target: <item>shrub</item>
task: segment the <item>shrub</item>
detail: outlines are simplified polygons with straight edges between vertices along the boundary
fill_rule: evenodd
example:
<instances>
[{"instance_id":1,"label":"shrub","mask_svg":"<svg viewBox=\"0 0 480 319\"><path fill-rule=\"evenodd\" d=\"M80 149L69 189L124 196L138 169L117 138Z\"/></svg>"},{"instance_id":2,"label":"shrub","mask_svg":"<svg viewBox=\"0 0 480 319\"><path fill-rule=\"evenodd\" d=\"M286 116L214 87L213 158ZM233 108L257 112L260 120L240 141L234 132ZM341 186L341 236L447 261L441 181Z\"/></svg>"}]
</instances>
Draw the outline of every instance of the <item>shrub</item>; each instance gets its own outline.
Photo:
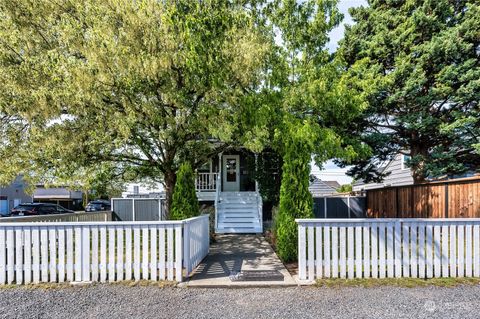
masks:
<instances>
[{"instance_id":1,"label":"shrub","mask_svg":"<svg viewBox=\"0 0 480 319\"><path fill-rule=\"evenodd\" d=\"M309 186L310 160L311 162L310 142L298 137L293 136L286 142L285 146L282 181L280 192L280 201L278 214L275 223L277 252L279 257L285 262L292 261L297 259L298 232L295 218L313 218L313 200L308 188Z\"/></svg>"},{"instance_id":2,"label":"shrub","mask_svg":"<svg viewBox=\"0 0 480 319\"><path fill-rule=\"evenodd\" d=\"M170 219L179 220L194 217L200 214L198 199L196 195L195 182L195 176L191 166L189 163L183 163L180 167L177 173L177 177L172 199L172 206Z\"/></svg>"}]
</instances>

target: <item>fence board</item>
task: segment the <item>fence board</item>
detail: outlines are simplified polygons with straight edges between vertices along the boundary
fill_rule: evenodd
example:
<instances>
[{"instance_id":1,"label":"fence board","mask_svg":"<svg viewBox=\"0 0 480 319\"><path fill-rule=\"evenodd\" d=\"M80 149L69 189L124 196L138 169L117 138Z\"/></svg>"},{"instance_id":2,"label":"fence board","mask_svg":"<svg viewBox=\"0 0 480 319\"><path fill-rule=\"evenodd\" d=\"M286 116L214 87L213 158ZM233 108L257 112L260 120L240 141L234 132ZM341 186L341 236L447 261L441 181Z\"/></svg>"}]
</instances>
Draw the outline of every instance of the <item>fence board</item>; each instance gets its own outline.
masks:
<instances>
[{"instance_id":1,"label":"fence board","mask_svg":"<svg viewBox=\"0 0 480 319\"><path fill-rule=\"evenodd\" d=\"M15 232L15 275L16 283L20 285L23 281L23 230L21 229L16 229Z\"/></svg>"},{"instance_id":2,"label":"fence board","mask_svg":"<svg viewBox=\"0 0 480 319\"><path fill-rule=\"evenodd\" d=\"M479 223L475 223L473 226L473 276L476 277L480 277L480 227Z\"/></svg>"},{"instance_id":3,"label":"fence board","mask_svg":"<svg viewBox=\"0 0 480 319\"><path fill-rule=\"evenodd\" d=\"M125 231L125 279L127 280L131 280L132 278L132 230L131 226L126 226Z\"/></svg>"},{"instance_id":4,"label":"fence board","mask_svg":"<svg viewBox=\"0 0 480 319\"><path fill-rule=\"evenodd\" d=\"M323 241L322 243L323 237L322 233L323 229L320 227L315 227L316 251L316 262L315 260L316 266L316 277L318 278L322 278L323 276L323 262L322 264L323 258Z\"/></svg>"},{"instance_id":5,"label":"fence board","mask_svg":"<svg viewBox=\"0 0 480 319\"><path fill-rule=\"evenodd\" d=\"M338 250L339 246L338 241L338 226L337 228L335 224L331 227L332 241L331 249L332 255L332 277L334 278L338 278L339 274L339 269Z\"/></svg>"},{"instance_id":6,"label":"fence board","mask_svg":"<svg viewBox=\"0 0 480 319\"><path fill-rule=\"evenodd\" d=\"M31 230L32 229L28 228L24 230L24 283L27 284L31 283L32 275L32 249L31 234Z\"/></svg>"},{"instance_id":7,"label":"fence board","mask_svg":"<svg viewBox=\"0 0 480 319\"><path fill-rule=\"evenodd\" d=\"M434 226L434 276L437 277L441 277L441 232L440 234L441 229L439 225L438 224Z\"/></svg>"},{"instance_id":8,"label":"fence board","mask_svg":"<svg viewBox=\"0 0 480 319\"><path fill-rule=\"evenodd\" d=\"M355 245L356 243L355 250L355 270L356 278L362 278L362 264L363 266L362 259L362 227L356 225L355 230Z\"/></svg>"},{"instance_id":9,"label":"fence board","mask_svg":"<svg viewBox=\"0 0 480 319\"><path fill-rule=\"evenodd\" d=\"M324 236L324 245L323 250L324 248L324 252L323 254L325 263L324 264L324 273L326 278L330 278L331 276L331 267L330 240L330 227L327 223L323 230Z\"/></svg>"},{"instance_id":10,"label":"fence board","mask_svg":"<svg viewBox=\"0 0 480 319\"><path fill-rule=\"evenodd\" d=\"M457 277L456 266L457 259L456 256L456 229L453 225L451 226L450 227L450 237L449 241L450 249L449 255L450 253L450 261L449 265L450 271L450 277Z\"/></svg>"},{"instance_id":11,"label":"fence board","mask_svg":"<svg viewBox=\"0 0 480 319\"><path fill-rule=\"evenodd\" d=\"M347 228L347 233L348 241L347 245L348 245L347 249L348 249L347 259L348 267L347 265L348 273L348 278L354 278L354 257L355 259L354 252L354 239L355 241L354 234L354 228L352 224L349 224ZM321 227L318 227L320 230L321 231Z\"/></svg>"},{"instance_id":12,"label":"fence board","mask_svg":"<svg viewBox=\"0 0 480 319\"><path fill-rule=\"evenodd\" d=\"M0 284L5 284L6 280L6 234L5 229L1 228L0 231Z\"/></svg>"},{"instance_id":13,"label":"fence board","mask_svg":"<svg viewBox=\"0 0 480 319\"><path fill-rule=\"evenodd\" d=\"M378 271L379 273L378 264L379 260L378 255L378 229L376 224L372 222L371 233L371 254L372 262L371 266L372 274L372 278L378 278Z\"/></svg>"},{"instance_id":14,"label":"fence board","mask_svg":"<svg viewBox=\"0 0 480 319\"><path fill-rule=\"evenodd\" d=\"M64 282L65 280L65 231L64 227L58 227L58 282Z\"/></svg>"},{"instance_id":15,"label":"fence board","mask_svg":"<svg viewBox=\"0 0 480 319\"><path fill-rule=\"evenodd\" d=\"M340 234L340 277L342 278L346 278L346 242L347 244L346 237L346 228L342 226L339 230Z\"/></svg>"},{"instance_id":16,"label":"fence board","mask_svg":"<svg viewBox=\"0 0 480 319\"><path fill-rule=\"evenodd\" d=\"M124 260L123 262L124 256L124 229L121 225L116 228L117 238L117 250L116 271L116 281L124 280Z\"/></svg>"}]
</instances>

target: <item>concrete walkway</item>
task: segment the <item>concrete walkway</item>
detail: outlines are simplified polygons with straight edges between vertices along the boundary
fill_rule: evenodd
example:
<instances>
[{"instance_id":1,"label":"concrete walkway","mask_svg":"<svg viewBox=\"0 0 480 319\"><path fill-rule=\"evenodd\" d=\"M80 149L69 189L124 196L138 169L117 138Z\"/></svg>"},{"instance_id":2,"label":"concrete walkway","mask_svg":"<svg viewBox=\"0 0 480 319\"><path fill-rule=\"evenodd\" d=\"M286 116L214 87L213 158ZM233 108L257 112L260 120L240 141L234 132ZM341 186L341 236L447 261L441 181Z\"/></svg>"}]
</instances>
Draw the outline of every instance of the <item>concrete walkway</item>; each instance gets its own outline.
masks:
<instances>
[{"instance_id":1,"label":"concrete walkway","mask_svg":"<svg viewBox=\"0 0 480 319\"><path fill-rule=\"evenodd\" d=\"M233 234L226 235L218 235L216 242L211 245L209 254L196 270L191 278L186 284L189 287L245 287L278 286L292 286L297 285L295 281L286 269L263 236L259 235Z\"/></svg>"}]
</instances>

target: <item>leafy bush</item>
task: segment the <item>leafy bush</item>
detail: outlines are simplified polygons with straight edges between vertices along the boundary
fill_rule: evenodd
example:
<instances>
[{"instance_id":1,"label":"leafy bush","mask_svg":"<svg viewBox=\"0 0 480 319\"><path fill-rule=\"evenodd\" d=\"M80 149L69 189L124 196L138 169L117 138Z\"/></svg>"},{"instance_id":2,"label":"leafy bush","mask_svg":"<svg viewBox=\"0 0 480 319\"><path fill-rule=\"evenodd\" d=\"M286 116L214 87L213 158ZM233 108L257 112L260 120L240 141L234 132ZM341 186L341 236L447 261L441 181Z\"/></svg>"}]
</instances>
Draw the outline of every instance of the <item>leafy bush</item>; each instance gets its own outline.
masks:
<instances>
[{"instance_id":1,"label":"leafy bush","mask_svg":"<svg viewBox=\"0 0 480 319\"><path fill-rule=\"evenodd\" d=\"M180 220L200 215L199 203L196 195L195 182L195 176L191 166L189 163L183 163L178 170L176 182L173 194L170 219L175 220Z\"/></svg>"},{"instance_id":2,"label":"leafy bush","mask_svg":"<svg viewBox=\"0 0 480 319\"><path fill-rule=\"evenodd\" d=\"M308 189L309 185L310 161L311 161L310 142L300 137L291 136L285 145L285 149L282 179L280 194L280 201L278 214L276 218L275 224L277 251L278 256L284 261L291 261L296 260L298 247L298 236L297 225L295 221L296 218L313 218L313 199Z\"/></svg>"}]
</instances>

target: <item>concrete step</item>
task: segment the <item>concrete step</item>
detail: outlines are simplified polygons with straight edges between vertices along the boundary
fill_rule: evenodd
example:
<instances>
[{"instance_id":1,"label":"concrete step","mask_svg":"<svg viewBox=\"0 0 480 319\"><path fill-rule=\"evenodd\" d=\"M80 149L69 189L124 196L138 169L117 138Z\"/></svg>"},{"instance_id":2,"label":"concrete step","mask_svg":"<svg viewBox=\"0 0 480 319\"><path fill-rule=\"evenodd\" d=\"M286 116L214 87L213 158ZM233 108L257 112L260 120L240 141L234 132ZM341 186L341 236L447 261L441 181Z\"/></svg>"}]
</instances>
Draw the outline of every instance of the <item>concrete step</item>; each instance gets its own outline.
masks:
<instances>
[{"instance_id":1,"label":"concrete step","mask_svg":"<svg viewBox=\"0 0 480 319\"><path fill-rule=\"evenodd\" d=\"M219 212L221 213L218 213L218 218L226 217L231 218L237 218L235 217L244 218L258 218L258 214L253 212L238 212L232 213L226 212L228 213L223 212Z\"/></svg>"},{"instance_id":2,"label":"concrete step","mask_svg":"<svg viewBox=\"0 0 480 319\"><path fill-rule=\"evenodd\" d=\"M224 233L222 234L229 233L262 233L263 230L259 227L226 227L224 228L217 228L216 233Z\"/></svg>"},{"instance_id":3,"label":"concrete step","mask_svg":"<svg viewBox=\"0 0 480 319\"><path fill-rule=\"evenodd\" d=\"M259 223L259 222L258 218L254 219L250 218L251 217L245 218L237 217L231 218L219 217L219 223L226 223L224 222L233 223Z\"/></svg>"},{"instance_id":4,"label":"concrete step","mask_svg":"<svg viewBox=\"0 0 480 319\"><path fill-rule=\"evenodd\" d=\"M258 207L254 206L242 206L238 207L224 206L219 206L217 211L228 212L258 212Z\"/></svg>"}]
</instances>

